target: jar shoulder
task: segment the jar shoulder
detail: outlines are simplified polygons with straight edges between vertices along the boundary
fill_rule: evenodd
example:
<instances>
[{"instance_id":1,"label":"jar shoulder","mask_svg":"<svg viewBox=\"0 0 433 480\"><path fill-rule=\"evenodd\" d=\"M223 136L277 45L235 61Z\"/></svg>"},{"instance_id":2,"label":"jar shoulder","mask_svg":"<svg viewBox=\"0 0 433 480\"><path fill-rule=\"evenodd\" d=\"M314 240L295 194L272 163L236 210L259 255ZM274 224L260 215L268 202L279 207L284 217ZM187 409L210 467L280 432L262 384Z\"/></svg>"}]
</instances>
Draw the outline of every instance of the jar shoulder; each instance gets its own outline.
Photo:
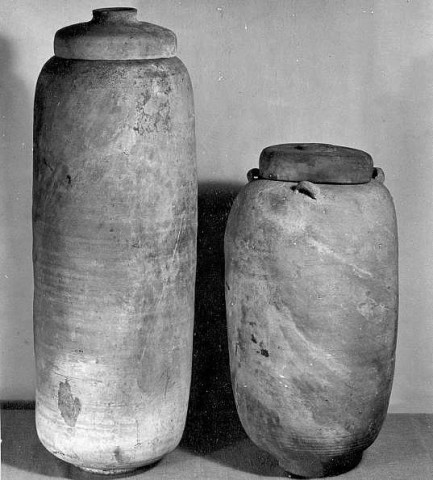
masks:
<instances>
[{"instance_id":1,"label":"jar shoulder","mask_svg":"<svg viewBox=\"0 0 433 480\"><path fill-rule=\"evenodd\" d=\"M290 225L301 221L311 223L333 223L341 228L350 223L360 222L364 224L381 224L385 228L396 229L396 218L395 209L392 197L387 188L379 181L373 180L366 184L348 185L313 184L308 188L302 188L299 183L262 180L256 180L244 186L235 200L228 222L228 233L234 231L255 229L264 224ZM309 191L312 187L314 192Z\"/></svg>"},{"instance_id":2,"label":"jar shoulder","mask_svg":"<svg viewBox=\"0 0 433 480\"><path fill-rule=\"evenodd\" d=\"M369 183L350 185L324 184L317 184L309 182L286 182L263 180L256 180L245 185L241 190L235 201L235 206L246 210L251 209L258 210L278 210L278 206L286 204L297 205L308 205L312 207L325 204L332 205L344 205L348 207L352 204L364 203L377 205L378 203L393 207L393 200L389 191L383 183L372 179Z\"/></svg>"},{"instance_id":3,"label":"jar shoulder","mask_svg":"<svg viewBox=\"0 0 433 480\"><path fill-rule=\"evenodd\" d=\"M182 61L177 57L143 60L105 61L64 59L53 55L44 65L39 75L36 88L36 95L42 93L45 88L70 88L69 86L94 89L113 88L123 89L126 85L130 88L143 88L155 81L170 86L172 92L183 87L192 92L191 82L188 71Z\"/></svg>"}]
</instances>

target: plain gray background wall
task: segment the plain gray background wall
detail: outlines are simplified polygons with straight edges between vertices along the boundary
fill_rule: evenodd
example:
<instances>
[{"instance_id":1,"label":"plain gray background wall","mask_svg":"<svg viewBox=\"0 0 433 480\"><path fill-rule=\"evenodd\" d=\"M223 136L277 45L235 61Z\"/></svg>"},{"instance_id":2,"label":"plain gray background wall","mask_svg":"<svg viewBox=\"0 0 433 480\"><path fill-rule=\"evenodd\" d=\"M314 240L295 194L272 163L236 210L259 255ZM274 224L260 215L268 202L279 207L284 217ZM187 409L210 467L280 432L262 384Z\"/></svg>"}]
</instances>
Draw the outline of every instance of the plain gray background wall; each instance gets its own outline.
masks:
<instances>
[{"instance_id":1,"label":"plain gray background wall","mask_svg":"<svg viewBox=\"0 0 433 480\"><path fill-rule=\"evenodd\" d=\"M69 24L90 20L92 9L109 6L136 6L140 19L171 28L178 35L178 55L188 67L194 86L199 179L213 181L244 181L246 171L258 165L258 155L265 146L287 142L320 142L344 145L368 151L386 174L386 183L394 198L398 216L400 240L400 321L396 371L390 410L394 412L433 412L433 208L433 2L426 0L155 0L110 3L101 1L69 0L3 0L0 6L0 133L0 400L30 400L34 398L34 372L32 323L31 210L32 140L32 107L34 88L40 69L53 52L52 45L55 31Z\"/></svg>"}]
</instances>

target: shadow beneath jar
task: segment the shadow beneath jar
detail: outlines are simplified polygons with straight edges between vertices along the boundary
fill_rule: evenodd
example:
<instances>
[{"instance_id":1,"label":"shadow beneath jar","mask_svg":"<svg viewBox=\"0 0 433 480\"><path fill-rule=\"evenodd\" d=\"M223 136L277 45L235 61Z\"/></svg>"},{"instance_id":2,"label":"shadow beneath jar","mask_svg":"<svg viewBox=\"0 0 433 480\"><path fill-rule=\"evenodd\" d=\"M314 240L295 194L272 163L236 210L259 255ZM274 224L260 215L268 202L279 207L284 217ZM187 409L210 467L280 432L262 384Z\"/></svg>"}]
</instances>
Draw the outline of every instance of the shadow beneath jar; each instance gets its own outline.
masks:
<instances>
[{"instance_id":1,"label":"shadow beneath jar","mask_svg":"<svg viewBox=\"0 0 433 480\"><path fill-rule=\"evenodd\" d=\"M208 182L199 184L198 209L197 275L196 280L194 341L191 391L186 425L181 446L201 455L205 455L245 438L245 434L238 418L231 387L227 338L224 282L224 234L228 216L233 202L242 185L238 184Z\"/></svg>"},{"instance_id":2,"label":"shadow beneath jar","mask_svg":"<svg viewBox=\"0 0 433 480\"><path fill-rule=\"evenodd\" d=\"M234 470L252 475L256 475L264 477L302 478L292 475L291 476L280 467L276 459L266 452L260 449L247 437L242 440L238 440L225 447L206 456L207 459L229 467Z\"/></svg>"}]
</instances>

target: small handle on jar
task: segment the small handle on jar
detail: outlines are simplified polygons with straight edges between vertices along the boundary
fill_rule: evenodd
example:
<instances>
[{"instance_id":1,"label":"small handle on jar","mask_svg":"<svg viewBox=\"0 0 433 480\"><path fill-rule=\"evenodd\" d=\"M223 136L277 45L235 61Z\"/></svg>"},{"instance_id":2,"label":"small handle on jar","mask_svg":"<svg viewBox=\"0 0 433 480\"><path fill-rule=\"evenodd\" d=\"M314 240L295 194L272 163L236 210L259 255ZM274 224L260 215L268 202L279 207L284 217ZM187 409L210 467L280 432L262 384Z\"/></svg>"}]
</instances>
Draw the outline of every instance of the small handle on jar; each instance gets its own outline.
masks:
<instances>
[{"instance_id":1,"label":"small handle on jar","mask_svg":"<svg viewBox=\"0 0 433 480\"><path fill-rule=\"evenodd\" d=\"M247 178L248 182L251 182L258 179L260 174L260 172L258 168L254 168L250 170L249 170L247 174Z\"/></svg>"},{"instance_id":2,"label":"small handle on jar","mask_svg":"<svg viewBox=\"0 0 433 480\"><path fill-rule=\"evenodd\" d=\"M382 184L383 184L385 180L385 176L384 172L381 168L377 167L374 167L373 172L372 178Z\"/></svg>"}]
</instances>

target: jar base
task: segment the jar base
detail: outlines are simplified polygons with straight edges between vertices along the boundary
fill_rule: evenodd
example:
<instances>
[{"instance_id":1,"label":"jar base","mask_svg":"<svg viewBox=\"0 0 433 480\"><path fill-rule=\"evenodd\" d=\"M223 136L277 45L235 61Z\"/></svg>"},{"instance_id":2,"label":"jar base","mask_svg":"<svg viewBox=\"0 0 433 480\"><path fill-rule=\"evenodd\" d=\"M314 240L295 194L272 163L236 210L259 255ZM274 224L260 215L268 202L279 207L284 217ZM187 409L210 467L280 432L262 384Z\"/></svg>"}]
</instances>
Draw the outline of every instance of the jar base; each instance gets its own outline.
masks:
<instances>
[{"instance_id":1,"label":"jar base","mask_svg":"<svg viewBox=\"0 0 433 480\"><path fill-rule=\"evenodd\" d=\"M154 467L158 462L159 464L160 459L157 460L145 465L128 468L123 468L103 469L91 468L79 466L78 468L86 472L101 475L113 476L117 475L121 475L132 472L137 470L141 470L146 471Z\"/></svg>"},{"instance_id":2,"label":"jar base","mask_svg":"<svg viewBox=\"0 0 433 480\"><path fill-rule=\"evenodd\" d=\"M360 463L363 453L362 451L333 457L316 462L304 462L293 460L279 462L280 466L284 469L289 478L301 479L308 478L317 478L340 475L349 471L356 467Z\"/></svg>"},{"instance_id":3,"label":"jar base","mask_svg":"<svg viewBox=\"0 0 433 480\"><path fill-rule=\"evenodd\" d=\"M121 469L98 469L83 467L78 467L79 469L84 471L90 473L109 476L110 475L116 475L128 473L133 471L137 469L137 467Z\"/></svg>"}]
</instances>

